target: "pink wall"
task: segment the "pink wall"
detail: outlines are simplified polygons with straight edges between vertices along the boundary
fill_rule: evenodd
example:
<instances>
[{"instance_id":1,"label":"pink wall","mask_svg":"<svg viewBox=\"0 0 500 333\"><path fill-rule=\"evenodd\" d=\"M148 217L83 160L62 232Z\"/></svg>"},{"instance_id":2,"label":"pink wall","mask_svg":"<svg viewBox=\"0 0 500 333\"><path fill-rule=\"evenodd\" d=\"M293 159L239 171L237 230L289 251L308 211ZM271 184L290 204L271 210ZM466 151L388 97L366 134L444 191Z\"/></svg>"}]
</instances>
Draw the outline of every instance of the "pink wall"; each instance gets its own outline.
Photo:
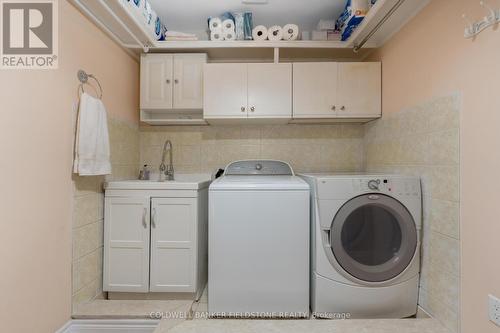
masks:
<instances>
[{"instance_id":1,"label":"pink wall","mask_svg":"<svg viewBox=\"0 0 500 333\"><path fill-rule=\"evenodd\" d=\"M73 130L73 116L72 106L77 100L77 84L76 73L79 67L97 75L104 89L104 101L110 114L123 120L136 124L138 120L138 63L116 45L65 0L59 2L59 70L0 70L0 172L2 176L0 219L0 260L2 267L0 278L0 321L3 332L30 332L52 333L70 319L71 301L71 222L73 191L71 177Z\"/></svg>"},{"instance_id":2,"label":"pink wall","mask_svg":"<svg viewBox=\"0 0 500 333\"><path fill-rule=\"evenodd\" d=\"M462 333L489 333L498 332L498 327L488 321L487 298L488 293L500 295L500 267L498 263L500 226L500 199L497 176L500 165L499 143L500 139L500 30L491 28L485 31L473 41L463 38L465 23L461 17L464 12L473 19L481 19L486 13L475 0L434 0L382 48L370 58L383 61L383 112L397 112L404 108L421 103L434 97L458 91L462 95L463 105L461 119L461 246L462 276L461 287L462 307L461 311ZM496 1L489 1L494 6Z\"/></svg>"}]
</instances>

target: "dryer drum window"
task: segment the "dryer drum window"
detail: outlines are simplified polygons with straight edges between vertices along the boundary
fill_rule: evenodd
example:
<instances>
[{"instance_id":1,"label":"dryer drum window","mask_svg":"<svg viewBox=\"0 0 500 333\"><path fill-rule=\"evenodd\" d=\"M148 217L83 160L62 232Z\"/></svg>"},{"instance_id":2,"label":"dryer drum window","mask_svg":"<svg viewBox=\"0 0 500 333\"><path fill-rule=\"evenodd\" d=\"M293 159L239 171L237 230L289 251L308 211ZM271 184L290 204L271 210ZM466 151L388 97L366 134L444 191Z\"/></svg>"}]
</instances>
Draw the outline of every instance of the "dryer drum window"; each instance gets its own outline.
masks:
<instances>
[{"instance_id":1,"label":"dryer drum window","mask_svg":"<svg viewBox=\"0 0 500 333\"><path fill-rule=\"evenodd\" d=\"M357 279L369 282L383 282L391 279L401 274L411 262L417 249L418 237L416 228L413 218L404 205L390 196L378 194L365 194L352 199L342 206L333 220L330 232L330 244L334 257L343 269L351 276Z\"/></svg>"}]
</instances>

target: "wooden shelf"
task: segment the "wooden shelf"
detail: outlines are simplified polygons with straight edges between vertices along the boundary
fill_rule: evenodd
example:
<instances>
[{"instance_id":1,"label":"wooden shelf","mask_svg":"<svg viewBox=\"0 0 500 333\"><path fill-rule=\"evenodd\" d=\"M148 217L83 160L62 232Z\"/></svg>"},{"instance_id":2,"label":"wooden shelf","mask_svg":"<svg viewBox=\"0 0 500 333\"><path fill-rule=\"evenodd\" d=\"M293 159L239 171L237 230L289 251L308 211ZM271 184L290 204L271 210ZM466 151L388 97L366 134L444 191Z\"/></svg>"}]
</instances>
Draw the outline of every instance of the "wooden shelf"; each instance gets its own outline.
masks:
<instances>
[{"instance_id":1,"label":"wooden shelf","mask_svg":"<svg viewBox=\"0 0 500 333\"><path fill-rule=\"evenodd\" d=\"M146 51L155 52L183 50L201 50L205 51L214 50L222 50L226 52L230 49L240 50L259 49L274 49L305 50L309 49L336 50L346 50L351 49L372 31L375 26L380 22L399 0L378 0L348 41L256 41L224 41L220 42L204 40L194 41L155 41L145 25L135 14L128 11L122 0L69 0L124 48L136 54ZM371 38L364 48L368 49L379 47L389 38L397 32L401 27L424 7L431 0L405 0L402 4ZM150 46L148 51L146 45Z\"/></svg>"}]
</instances>

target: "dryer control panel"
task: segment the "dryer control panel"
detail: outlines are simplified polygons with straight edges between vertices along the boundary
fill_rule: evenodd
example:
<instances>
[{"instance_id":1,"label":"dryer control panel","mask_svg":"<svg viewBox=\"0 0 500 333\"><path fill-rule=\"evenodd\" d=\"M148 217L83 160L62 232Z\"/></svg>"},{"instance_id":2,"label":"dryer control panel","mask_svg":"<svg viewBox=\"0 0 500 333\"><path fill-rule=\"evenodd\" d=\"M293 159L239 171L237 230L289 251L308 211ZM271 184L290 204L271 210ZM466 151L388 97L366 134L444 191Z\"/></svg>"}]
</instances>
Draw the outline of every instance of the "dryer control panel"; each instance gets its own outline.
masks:
<instances>
[{"instance_id":1,"label":"dryer control panel","mask_svg":"<svg viewBox=\"0 0 500 333\"><path fill-rule=\"evenodd\" d=\"M419 196L420 192L420 183L417 181L408 179L400 178L379 177L377 178L369 178L353 179L353 185L355 192L378 192L397 195Z\"/></svg>"}]
</instances>

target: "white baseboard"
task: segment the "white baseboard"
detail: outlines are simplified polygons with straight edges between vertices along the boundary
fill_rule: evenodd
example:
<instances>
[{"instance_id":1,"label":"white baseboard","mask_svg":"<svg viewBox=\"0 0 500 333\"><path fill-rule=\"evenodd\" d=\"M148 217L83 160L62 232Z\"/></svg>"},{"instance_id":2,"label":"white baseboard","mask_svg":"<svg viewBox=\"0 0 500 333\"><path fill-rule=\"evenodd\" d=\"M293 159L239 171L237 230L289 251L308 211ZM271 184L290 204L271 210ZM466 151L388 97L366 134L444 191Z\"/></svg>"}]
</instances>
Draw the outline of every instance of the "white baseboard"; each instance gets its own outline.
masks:
<instances>
[{"instance_id":1,"label":"white baseboard","mask_svg":"<svg viewBox=\"0 0 500 333\"><path fill-rule=\"evenodd\" d=\"M54 333L102 333L117 332L118 328L120 333L152 333L156 328L159 323L159 320L126 319L120 320L106 320L74 320L68 321L65 325Z\"/></svg>"}]
</instances>

